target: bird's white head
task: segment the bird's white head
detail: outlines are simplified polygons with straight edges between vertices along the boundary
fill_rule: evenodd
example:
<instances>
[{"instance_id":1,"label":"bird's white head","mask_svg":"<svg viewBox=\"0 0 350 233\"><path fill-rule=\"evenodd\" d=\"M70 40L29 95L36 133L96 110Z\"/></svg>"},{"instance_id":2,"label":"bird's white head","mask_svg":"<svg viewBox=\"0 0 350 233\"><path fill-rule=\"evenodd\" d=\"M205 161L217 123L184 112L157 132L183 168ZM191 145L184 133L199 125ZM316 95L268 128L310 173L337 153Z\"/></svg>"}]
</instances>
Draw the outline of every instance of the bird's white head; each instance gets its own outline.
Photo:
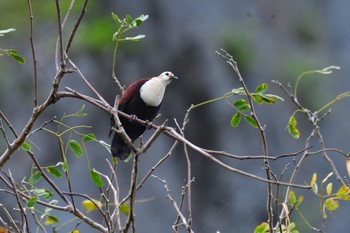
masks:
<instances>
[{"instance_id":1,"label":"bird's white head","mask_svg":"<svg viewBox=\"0 0 350 233\"><path fill-rule=\"evenodd\" d=\"M165 71L158 76L154 77L142 85L141 89L140 90L140 96L143 101L149 106L157 107L161 104L164 94L166 86L174 79L178 79L173 73L169 71Z\"/></svg>"},{"instance_id":2,"label":"bird's white head","mask_svg":"<svg viewBox=\"0 0 350 233\"><path fill-rule=\"evenodd\" d=\"M159 76L152 78L155 79L163 80L161 81L166 83L164 84L167 85L174 79L178 79L177 76L175 76L172 72L168 71L166 71L162 73Z\"/></svg>"}]
</instances>

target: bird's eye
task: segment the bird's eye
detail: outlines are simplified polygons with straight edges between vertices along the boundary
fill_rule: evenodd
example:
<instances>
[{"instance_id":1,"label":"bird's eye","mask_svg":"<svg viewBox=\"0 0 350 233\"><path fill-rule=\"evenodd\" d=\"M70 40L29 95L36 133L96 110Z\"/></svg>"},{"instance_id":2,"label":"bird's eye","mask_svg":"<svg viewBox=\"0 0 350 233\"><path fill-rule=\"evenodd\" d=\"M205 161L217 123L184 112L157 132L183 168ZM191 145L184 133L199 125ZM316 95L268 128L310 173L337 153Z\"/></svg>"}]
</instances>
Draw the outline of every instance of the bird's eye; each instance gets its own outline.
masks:
<instances>
[{"instance_id":1,"label":"bird's eye","mask_svg":"<svg viewBox=\"0 0 350 233\"><path fill-rule=\"evenodd\" d=\"M167 72L164 74L167 76L169 76L169 73Z\"/></svg>"}]
</instances>

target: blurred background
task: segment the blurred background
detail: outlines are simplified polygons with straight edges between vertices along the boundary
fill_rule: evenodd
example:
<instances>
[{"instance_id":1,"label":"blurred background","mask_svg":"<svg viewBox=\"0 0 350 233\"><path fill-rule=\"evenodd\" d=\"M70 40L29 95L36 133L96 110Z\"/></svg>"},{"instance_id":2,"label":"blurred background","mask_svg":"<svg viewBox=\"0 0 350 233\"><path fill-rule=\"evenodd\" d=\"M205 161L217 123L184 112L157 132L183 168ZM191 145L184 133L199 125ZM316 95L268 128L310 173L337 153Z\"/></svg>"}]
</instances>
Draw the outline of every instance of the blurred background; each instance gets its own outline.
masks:
<instances>
[{"instance_id":1,"label":"blurred background","mask_svg":"<svg viewBox=\"0 0 350 233\"><path fill-rule=\"evenodd\" d=\"M286 95L271 80L294 84L295 80L302 72L334 65L342 67L328 77L318 75L301 81L298 95L300 102L312 110L316 110L342 92L350 90L349 74L350 70L350 2L345 0L321 1L240 0L192 1L151 0L145 1L107 0L103 1L91 0L87 8L87 12L74 40L69 56L106 100L112 104L116 95L120 94L111 76L114 44L111 37L117 29L111 15L111 11L124 18L128 14L134 17L148 13L149 19L130 35L145 34L146 38L138 42L128 42L120 44L117 60L116 72L119 79L125 86L142 77L156 76L165 70L170 70L180 78L168 87L161 110L161 116L154 122L158 124L169 118L169 126L175 126L174 118L181 122L189 106L217 97L239 86L238 79L223 59L214 53L221 48L227 50L237 61L243 77L251 91L264 82L269 84L269 92L283 97L286 101L273 105L256 106L261 122L265 124L270 154L275 156L302 150L311 128L304 115L296 114L302 138L296 140L289 136L286 125L295 108ZM193 175L196 181L192 184L193 226L194 232L252 232L259 223L267 220L266 209L266 184L229 172L196 153L190 150ZM18 50L26 59L26 65L19 65L6 56L0 57L0 109L9 119L17 131L21 131L33 110L33 70L29 37L29 21L27 5L24 1L1 0L0 5L0 29L13 28L17 30L0 38L0 48ZM244 122L237 128L231 128L230 121L234 111L224 100L195 109L191 113L186 135L189 140L201 147L242 155L262 155L261 142L258 132ZM55 5L53 1L33 1L35 41L38 64L39 90L39 104L46 98L55 74L54 54L57 35ZM138 232L170 232L177 215L160 182L151 177L137 195L138 200L151 198L151 201L136 204L136 221ZM350 124L348 116L350 100L344 99L332 106L332 112L320 124L326 146L349 151ZM180 200L181 188L186 182L186 163L182 145L175 152L154 174L166 180L175 200ZM90 105L85 105L86 117L64 119L69 126L85 125L93 128L80 130L85 133L94 133L97 138L109 143L108 133L110 116ZM90 182L85 156L79 159L68 153L73 191L87 194L94 198L99 199L99 190ZM52 165L60 161L57 139L49 132L41 131L30 137L34 151L43 166ZM329 165L320 154L309 157L301 167L296 182L302 184L310 181L313 173L317 172L321 181L331 170ZM141 156L140 177L144 176L155 163L169 150L173 141L162 134L148 152ZM304 203L299 207L311 224L320 229L323 220L319 208L319 199L309 191L295 189L297 196L304 195ZM53 105L39 118L35 128L55 116L60 119L64 113L69 114L76 112L82 107L83 102L75 99L64 99ZM18 151L2 169L11 171L18 183L25 176L30 177L31 161L25 152ZM350 210L350 204L342 201L340 207L326 221L326 232L342 232L350 226L345 214ZM87 148L91 166L99 171L109 171L106 159L110 159L110 154L97 143L89 143ZM242 161L223 159L227 163L236 168L264 177L263 161ZM121 194L126 195L129 188L131 168L130 163L119 163L117 172ZM279 177L288 164L283 177L286 182L294 168L292 158L271 162L272 171ZM76 74L66 75L60 87L68 86L80 92L93 96ZM338 154L328 153L338 168L341 175L347 177L344 158ZM75 7L64 34L66 40L80 9L81 0ZM300 232L312 232L295 212L291 217ZM15 204L15 197L0 192L0 203L10 206ZM63 224L72 216L55 213ZM57 179L58 185L64 190L68 190L64 179ZM83 224L78 228L82 232L95 232ZM69 1L61 0L62 10L67 10ZM2 136L0 142L1 152L7 147ZM46 127L56 132L58 124L51 124ZM329 181L334 182L334 190L340 187L332 176ZM313 140L313 150L320 148L318 142ZM62 230L67 233L74 226L70 225ZM90 214L93 218L100 219L99 215ZM143 138L148 138L152 131L145 134Z\"/></svg>"}]
</instances>

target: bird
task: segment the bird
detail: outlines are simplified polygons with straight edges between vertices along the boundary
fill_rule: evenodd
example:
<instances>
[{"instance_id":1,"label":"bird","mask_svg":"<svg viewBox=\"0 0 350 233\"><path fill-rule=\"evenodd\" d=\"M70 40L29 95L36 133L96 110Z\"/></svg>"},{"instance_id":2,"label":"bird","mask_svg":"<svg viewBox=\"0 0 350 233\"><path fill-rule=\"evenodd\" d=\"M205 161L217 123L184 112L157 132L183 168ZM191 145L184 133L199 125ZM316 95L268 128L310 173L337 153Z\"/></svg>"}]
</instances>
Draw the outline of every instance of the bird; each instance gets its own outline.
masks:
<instances>
[{"instance_id":1,"label":"bird","mask_svg":"<svg viewBox=\"0 0 350 233\"><path fill-rule=\"evenodd\" d=\"M145 121L151 122L156 116L162 103L166 87L173 80L177 79L179 78L169 71L165 71L158 76L150 78L146 78L135 81L128 87L119 99L118 110ZM113 157L117 157L122 160L128 159L131 150L119 133L115 132L111 145L111 152ZM120 121L126 133L133 142L141 136L146 129L146 126L140 124L122 117L120 117ZM112 121L114 122L113 116Z\"/></svg>"}]
</instances>

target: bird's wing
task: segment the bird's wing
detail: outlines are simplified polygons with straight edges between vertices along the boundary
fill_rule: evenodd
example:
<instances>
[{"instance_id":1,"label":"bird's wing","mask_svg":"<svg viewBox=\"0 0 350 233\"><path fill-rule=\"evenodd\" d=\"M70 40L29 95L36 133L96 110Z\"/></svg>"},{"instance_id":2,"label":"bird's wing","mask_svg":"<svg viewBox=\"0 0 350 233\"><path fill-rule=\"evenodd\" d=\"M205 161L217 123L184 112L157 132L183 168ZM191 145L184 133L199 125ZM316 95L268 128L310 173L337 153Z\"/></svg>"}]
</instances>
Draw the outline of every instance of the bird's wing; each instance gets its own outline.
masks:
<instances>
[{"instance_id":1,"label":"bird's wing","mask_svg":"<svg viewBox=\"0 0 350 233\"><path fill-rule=\"evenodd\" d=\"M139 94L139 90L144 83L150 79L151 78L147 78L139 80L138 80L132 83L125 91L119 100L118 106L118 110L123 111L124 111L127 105L132 99L134 95L134 94L136 91L138 95ZM111 127L108 138L109 137L110 137L112 133L112 127L115 127L115 124L113 116L111 118Z\"/></svg>"},{"instance_id":2,"label":"bird's wing","mask_svg":"<svg viewBox=\"0 0 350 233\"><path fill-rule=\"evenodd\" d=\"M145 82L149 80L149 78L145 78L147 79L142 79L134 82L127 88L121 97L119 101L118 109L122 111L124 111L124 110L127 105L131 100L135 94L139 94L139 91L141 87Z\"/></svg>"}]
</instances>

